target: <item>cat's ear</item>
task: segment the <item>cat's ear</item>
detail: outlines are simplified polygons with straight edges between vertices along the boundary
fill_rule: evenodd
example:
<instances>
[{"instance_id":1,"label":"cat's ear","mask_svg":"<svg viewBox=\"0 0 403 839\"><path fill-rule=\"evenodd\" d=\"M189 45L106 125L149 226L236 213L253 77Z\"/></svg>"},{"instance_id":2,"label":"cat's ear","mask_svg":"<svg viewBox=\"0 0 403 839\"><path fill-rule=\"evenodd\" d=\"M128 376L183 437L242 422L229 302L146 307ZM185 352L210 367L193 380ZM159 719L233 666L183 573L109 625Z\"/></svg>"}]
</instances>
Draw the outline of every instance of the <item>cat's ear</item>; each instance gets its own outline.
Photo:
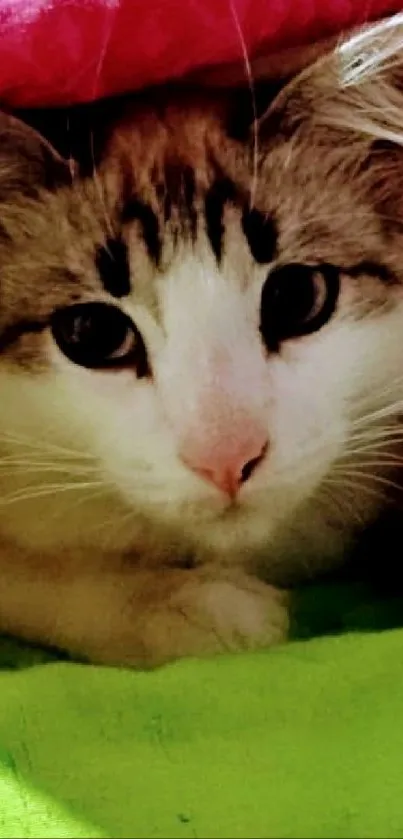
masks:
<instances>
[{"instance_id":1,"label":"cat's ear","mask_svg":"<svg viewBox=\"0 0 403 839\"><path fill-rule=\"evenodd\" d=\"M70 166L74 168L74 173L83 177L90 177L102 162L109 142L113 127L122 117L125 112L126 103L131 101L133 95L123 95L84 104L51 109L47 108L26 110L21 114L25 122L32 126L59 156L59 160L68 161Z\"/></svg>"},{"instance_id":2,"label":"cat's ear","mask_svg":"<svg viewBox=\"0 0 403 839\"><path fill-rule=\"evenodd\" d=\"M314 130L317 136L330 129L335 143L341 145L346 163L349 157L359 159L363 185L369 188L371 199L381 218L386 221L390 232L398 223L401 233L403 217L403 12L379 23L364 28L340 44L331 56L303 73L295 86L294 99L302 100L310 131ZM298 109L294 108L294 119Z\"/></svg>"},{"instance_id":3,"label":"cat's ear","mask_svg":"<svg viewBox=\"0 0 403 839\"><path fill-rule=\"evenodd\" d=\"M391 141L403 146L403 12L375 25L369 25L341 43L327 61L318 62L305 76L305 82L311 86L311 99L314 92L313 112L317 121L319 117L331 126L345 128L365 137Z\"/></svg>"},{"instance_id":4,"label":"cat's ear","mask_svg":"<svg viewBox=\"0 0 403 839\"><path fill-rule=\"evenodd\" d=\"M287 118L296 125L303 120L308 127L335 129L367 139L389 140L403 146L403 12L378 23L366 26L355 32L339 43L332 51L303 70L279 95L268 113Z\"/></svg>"},{"instance_id":5,"label":"cat's ear","mask_svg":"<svg viewBox=\"0 0 403 839\"><path fill-rule=\"evenodd\" d=\"M275 95L270 98L271 90L269 85L266 98L266 110L260 92L258 98L259 136L262 141L271 137L289 137L300 129L311 135L338 130L341 142L353 133L364 142L379 139L403 145L403 12L392 17L357 30L336 44L327 43L329 50L279 85ZM246 123L251 115L246 113Z\"/></svg>"},{"instance_id":6,"label":"cat's ear","mask_svg":"<svg viewBox=\"0 0 403 839\"><path fill-rule=\"evenodd\" d=\"M71 173L68 164L36 130L18 118L5 112L0 112L0 200L5 200L13 193L31 196L35 194L39 188L53 189L62 183L71 182Z\"/></svg>"},{"instance_id":7,"label":"cat's ear","mask_svg":"<svg viewBox=\"0 0 403 839\"><path fill-rule=\"evenodd\" d=\"M200 71L191 77L199 85L212 91L225 89L229 99L228 124L228 133L234 140L247 141L253 132L256 119L261 120L268 111L281 90L305 68L311 65L321 56L325 55L334 47L336 40L335 36L317 40L313 43L285 49L276 52L272 50L261 50L258 56L216 68Z\"/></svg>"}]
</instances>

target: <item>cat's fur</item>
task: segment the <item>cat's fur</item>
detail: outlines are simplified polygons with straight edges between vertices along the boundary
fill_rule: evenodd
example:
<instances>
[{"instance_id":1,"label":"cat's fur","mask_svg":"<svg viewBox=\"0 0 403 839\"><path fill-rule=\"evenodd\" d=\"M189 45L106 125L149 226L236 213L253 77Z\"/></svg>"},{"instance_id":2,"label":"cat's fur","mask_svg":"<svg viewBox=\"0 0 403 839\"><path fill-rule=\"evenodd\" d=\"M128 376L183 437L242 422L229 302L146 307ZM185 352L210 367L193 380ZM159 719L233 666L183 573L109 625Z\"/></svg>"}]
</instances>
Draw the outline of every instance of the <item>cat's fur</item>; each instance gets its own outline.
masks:
<instances>
[{"instance_id":1,"label":"cat's fur","mask_svg":"<svg viewBox=\"0 0 403 839\"><path fill-rule=\"evenodd\" d=\"M105 663L156 664L176 656L264 646L284 637L288 613L282 595L254 575L263 566L268 580L285 586L292 578L339 562L363 527L381 511L398 454L399 428L395 423L403 395L403 277L402 178L403 94L400 67L403 20L398 16L390 27L373 28L306 71L281 93L258 127L242 134L233 94L152 93L117 106L113 122L104 125L93 173L74 171L40 136L10 116L0 117L0 628L35 641L58 645L76 655ZM262 288L270 271L288 263L333 265L340 269L341 291L334 314L319 330L267 351L258 327ZM135 364L118 369L90 370L68 361L52 338L49 323L53 310L88 301L107 301L127 313L136 325L147 358L140 377ZM244 437L248 426L261 429L266 455L241 486L236 502L186 465L186 454L194 444L217 452ZM124 241L130 265L130 289L127 282Z\"/></svg>"}]
</instances>

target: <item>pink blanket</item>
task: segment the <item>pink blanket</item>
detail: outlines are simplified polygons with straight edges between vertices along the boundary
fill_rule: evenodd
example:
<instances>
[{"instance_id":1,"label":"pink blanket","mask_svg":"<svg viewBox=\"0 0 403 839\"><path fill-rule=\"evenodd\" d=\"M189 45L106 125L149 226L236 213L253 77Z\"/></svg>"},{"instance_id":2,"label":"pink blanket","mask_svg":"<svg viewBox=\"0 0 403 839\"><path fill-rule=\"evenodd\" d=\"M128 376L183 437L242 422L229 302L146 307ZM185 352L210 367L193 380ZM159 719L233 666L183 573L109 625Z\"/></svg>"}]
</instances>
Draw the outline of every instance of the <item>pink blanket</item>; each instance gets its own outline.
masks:
<instances>
[{"instance_id":1,"label":"pink blanket","mask_svg":"<svg viewBox=\"0 0 403 839\"><path fill-rule=\"evenodd\" d=\"M220 63L240 60L245 50L249 55L313 40L348 28L356 23L369 20L403 8L403 0L0 0L0 100L14 106L64 104L88 100L180 76L190 71Z\"/></svg>"}]
</instances>

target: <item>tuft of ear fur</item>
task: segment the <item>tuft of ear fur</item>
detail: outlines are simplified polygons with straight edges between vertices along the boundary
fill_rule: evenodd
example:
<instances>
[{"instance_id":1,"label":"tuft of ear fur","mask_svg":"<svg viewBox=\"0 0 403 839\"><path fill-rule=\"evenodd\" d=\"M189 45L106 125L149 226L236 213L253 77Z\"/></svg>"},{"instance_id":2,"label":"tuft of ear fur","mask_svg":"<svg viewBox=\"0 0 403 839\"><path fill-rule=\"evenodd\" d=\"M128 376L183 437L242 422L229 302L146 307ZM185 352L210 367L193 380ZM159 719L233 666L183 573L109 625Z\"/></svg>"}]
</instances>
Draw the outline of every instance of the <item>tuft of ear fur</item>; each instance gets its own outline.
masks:
<instances>
[{"instance_id":1,"label":"tuft of ear fur","mask_svg":"<svg viewBox=\"0 0 403 839\"><path fill-rule=\"evenodd\" d=\"M386 141L403 146L403 12L374 25L368 25L338 43L332 52L320 58L291 81L274 101L272 106L262 120L259 130L265 134L276 133L288 137L300 129L333 128L347 134L352 132L363 138Z\"/></svg>"},{"instance_id":2,"label":"tuft of ear fur","mask_svg":"<svg viewBox=\"0 0 403 839\"><path fill-rule=\"evenodd\" d=\"M326 102L322 100L321 115L326 118L327 124L356 132L377 140L403 145L403 12L376 24L365 28L339 45L334 54L334 72L337 94L327 109Z\"/></svg>"},{"instance_id":3,"label":"tuft of ear fur","mask_svg":"<svg viewBox=\"0 0 403 839\"><path fill-rule=\"evenodd\" d=\"M374 79L379 80L380 74L384 77L397 70L402 66L403 56L403 13L399 13L377 24L366 26L339 45L335 52L339 60L339 69L340 83L343 88L352 86L356 88Z\"/></svg>"},{"instance_id":4,"label":"tuft of ear fur","mask_svg":"<svg viewBox=\"0 0 403 839\"><path fill-rule=\"evenodd\" d=\"M399 243L394 252L401 253L400 239L403 232L403 12L378 23L366 26L338 43L332 51L301 72L280 92L258 125L259 141L264 144L263 157L268 148L288 143L290 155L294 146L305 149L305 164L315 170L320 151L329 169L337 169L341 177L355 183L355 187L375 210L386 237L393 238L398 235Z\"/></svg>"},{"instance_id":5,"label":"tuft of ear fur","mask_svg":"<svg viewBox=\"0 0 403 839\"><path fill-rule=\"evenodd\" d=\"M71 174L68 164L37 131L13 115L0 111L0 201L8 200L12 195L20 195L28 197L34 197L40 188L52 189L61 184L71 182Z\"/></svg>"},{"instance_id":6,"label":"tuft of ear fur","mask_svg":"<svg viewBox=\"0 0 403 839\"><path fill-rule=\"evenodd\" d=\"M367 149L364 167L367 173L371 199L387 235L401 234L403 227L403 196L401 187L403 179L403 12L376 24L365 28L339 45L335 52L329 75L334 93L322 96L318 107L314 114L314 123L341 131L360 139ZM320 74L320 68L318 64L314 74L318 82Z\"/></svg>"}]
</instances>

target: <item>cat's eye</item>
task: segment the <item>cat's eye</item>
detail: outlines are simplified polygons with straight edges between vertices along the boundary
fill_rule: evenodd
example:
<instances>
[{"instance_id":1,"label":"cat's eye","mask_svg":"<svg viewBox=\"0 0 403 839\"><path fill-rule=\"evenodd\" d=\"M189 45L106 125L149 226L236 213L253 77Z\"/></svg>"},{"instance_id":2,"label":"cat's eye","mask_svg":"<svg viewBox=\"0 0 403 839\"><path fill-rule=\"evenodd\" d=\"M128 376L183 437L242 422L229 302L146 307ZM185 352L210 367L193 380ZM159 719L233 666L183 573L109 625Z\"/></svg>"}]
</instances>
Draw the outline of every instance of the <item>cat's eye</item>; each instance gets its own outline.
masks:
<instances>
[{"instance_id":1,"label":"cat's eye","mask_svg":"<svg viewBox=\"0 0 403 839\"><path fill-rule=\"evenodd\" d=\"M121 309L116 306L101 302L93 302L73 305L56 310L52 316L50 325L53 337L59 348L69 360L80 366L99 369L132 365L135 368L138 376L145 376L148 371L146 351L141 335L132 321Z\"/></svg>"},{"instance_id":2,"label":"cat's eye","mask_svg":"<svg viewBox=\"0 0 403 839\"><path fill-rule=\"evenodd\" d=\"M310 265L291 263L278 267L270 273L262 289L260 317L260 330L267 347L272 350L276 350L281 342L317 331L329 320L335 310L339 294L340 285L338 268L328 264Z\"/></svg>"}]
</instances>

